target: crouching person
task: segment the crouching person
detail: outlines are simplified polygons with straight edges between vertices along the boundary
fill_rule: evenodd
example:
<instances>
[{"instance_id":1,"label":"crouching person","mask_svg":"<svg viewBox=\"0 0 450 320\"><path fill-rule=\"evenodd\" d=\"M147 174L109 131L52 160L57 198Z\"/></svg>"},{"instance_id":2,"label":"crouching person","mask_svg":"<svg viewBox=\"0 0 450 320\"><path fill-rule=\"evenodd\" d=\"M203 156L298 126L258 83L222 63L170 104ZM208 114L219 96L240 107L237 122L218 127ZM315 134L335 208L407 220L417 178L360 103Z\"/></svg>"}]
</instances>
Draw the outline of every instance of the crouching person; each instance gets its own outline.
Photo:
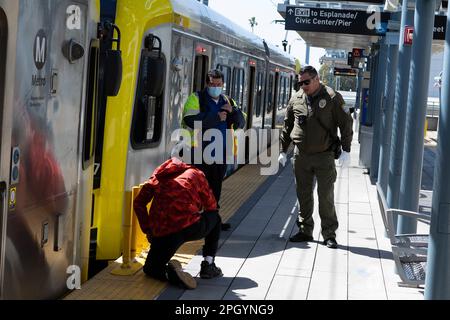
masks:
<instances>
[{"instance_id":1,"label":"crouching person","mask_svg":"<svg viewBox=\"0 0 450 320\"><path fill-rule=\"evenodd\" d=\"M148 276L180 286L186 289L196 289L196 281L189 273L182 271L180 262L176 260L170 260L180 246L186 242L204 238L203 254L204 260L201 264L200 278L212 278L222 276L222 270L215 265L214 260L218 246L221 228L221 219L216 207L217 203L214 196L202 171L173 157L159 166L145 183L134 201L134 207L141 229L147 236L151 245L143 270ZM152 201L149 211L146 206Z\"/></svg>"}]
</instances>

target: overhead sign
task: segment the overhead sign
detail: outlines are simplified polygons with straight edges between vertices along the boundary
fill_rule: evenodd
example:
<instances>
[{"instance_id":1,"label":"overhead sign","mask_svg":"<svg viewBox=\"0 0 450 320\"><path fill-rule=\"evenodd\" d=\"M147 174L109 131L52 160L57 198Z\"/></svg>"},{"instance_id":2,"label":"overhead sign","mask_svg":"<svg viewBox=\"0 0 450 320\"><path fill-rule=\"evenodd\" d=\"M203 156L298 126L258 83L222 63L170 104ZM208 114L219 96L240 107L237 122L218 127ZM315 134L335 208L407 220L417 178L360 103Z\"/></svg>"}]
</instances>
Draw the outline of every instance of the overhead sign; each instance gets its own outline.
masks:
<instances>
[{"instance_id":1,"label":"overhead sign","mask_svg":"<svg viewBox=\"0 0 450 320\"><path fill-rule=\"evenodd\" d=\"M342 2L352 2L367 3L376 4L380 4L384 5L385 4L385 0L345 0L347 1L342 1ZM333 1L334 2L341 2L341 1Z\"/></svg>"},{"instance_id":2,"label":"overhead sign","mask_svg":"<svg viewBox=\"0 0 450 320\"><path fill-rule=\"evenodd\" d=\"M385 4L385 0L351 0L339 1L335 1L333 0L333 2L354 2L363 3L378 4L383 5ZM296 4L304 3L304 0L296 0ZM318 2L331 2L328 0L315 0ZM442 0L444 1L446 0Z\"/></svg>"},{"instance_id":3,"label":"overhead sign","mask_svg":"<svg viewBox=\"0 0 450 320\"><path fill-rule=\"evenodd\" d=\"M290 6L286 6L286 13L285 30L323 32L353 34L370 35L384 35L387 30L387 25L390 15L388 12L370 12L354 10L318 8L313 8Z\"/></svg>"},{"instance_id":4,"label":"overhead sign","mask_svg":"<svg viewBox=\"0 0 450 320\"><path fill-rule=\"evenodd\" d=\"M436 15L435 18L434 22L433 39L438 40L445 40L445 32L447 20L447 17L444 15Z\"/></svg>"},{"instance_id":5,"label":"overhead sign","mask_svg":"<svg viewBox=\"0 0 450 320\"><path fill-rule=\"evenodd\" d=\"M360 58L364 56L363 51L364 53L364 49L360 48L353 48L352 50L352 54L353 58Z\"/></svg>"},{"instance_id":6,"label":"overhead sign","mask_svg":"<svg viewBox=\"0 0 450 320\"><path fill-rule=\"evenodd\" d=\"M337 68L335 67L333 72L335 76L357 76L357 70L350 68Z\"/></svg>"},{"instance_id":7,"label":"overhead sign","mask_svg":"<svg viewBox=\"0 0 450 320\"><path fill-rule=\"evenodd\" d=\"M348 64L353 68L359 68L359 66L360 62L364 61L364 49L360 48L353 48L351 54L352 58L351 60L351 64Z\"/></svg>"},{"instance_id":8,"label":"overhead sign","mask_svg":"<svg viewBox=\"0 0 450 320\"><path fill-rule=\"evenodd\" d=\"M444 15L435 15L433 33L433 39L436 40L445 40L445 32L447 20L447 17ZM405 45L412 45L413 35L413 26L405 26L404 38L403 40Z\"/></svg>"},{"instance_id":9,"label":"overhead sign","mask_svg":"<svg viewBox=\"0 0 450 320\"><path fill-rule=\"evenodd\" d=\"M286 6L285 30L289 30L334 33L370 35L384 36L388 30L388 22L391 18L391 12L370 12L355 10L334 9L322 8L313 8L293 6ZM433 39L438 40L445 40L445 32L447 17L444 15L435 15L434 26Z\"/></svg>"}]
</instances>

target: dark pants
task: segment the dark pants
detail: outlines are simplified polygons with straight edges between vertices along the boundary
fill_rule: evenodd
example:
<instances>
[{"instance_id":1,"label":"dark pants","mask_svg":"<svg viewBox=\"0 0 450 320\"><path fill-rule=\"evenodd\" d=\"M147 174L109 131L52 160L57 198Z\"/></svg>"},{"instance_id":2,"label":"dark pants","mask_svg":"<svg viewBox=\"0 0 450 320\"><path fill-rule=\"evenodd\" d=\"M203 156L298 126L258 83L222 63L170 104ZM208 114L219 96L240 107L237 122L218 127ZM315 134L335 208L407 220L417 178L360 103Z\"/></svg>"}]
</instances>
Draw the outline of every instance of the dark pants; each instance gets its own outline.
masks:
<instances>
[{"instance_id":1,"label":"dark pants","mask_svg":"<svg viewBox=\"0 0 450 320\"><path fill-rule=\"evenodd\" d=\"M203 256L210 256L215 257L217 251L220 232L221 219L218 213L216 212L206 212L202 214L202 218L194 224L178 232L162 237L153 237L151 245L143 270L149 276L162 280L166 280L166 265L182 244L189 241L199 240L205 238L205 242L203 248Z\"/></svg>"},{"instance_id":2,"label":"dark pants","mask_svg":"<svg viewBox=\"0 0 450 320\"><path fill-rule=\"evenodd\" d=\"M300 153L296 146L294 153L294 162L293 164L296 183L297 198L299 202L300 208L297 224L301 232L307 235L311 236L314 228L313 214L314 204L313 200L314 178L316 178L317 182L319 206L319 214L321 222L322 235L324 239L335 238L338 225L338 221L334 204L334 184L336 180L336 176L335 161L333 152L324 152L311 155Z\"/></svg>"},{"instance_id":3,"label":"dark pants","mask_svg":"<svg viewBox=\"0 0 450 320\"><path fill-rule=\"evenodd\" d=\"M212 190L214 195L217 202L218 208L221 194L223 179L225 175L227 166L226 164L218 164L214 163L212 164L199 164L195 166L202 171L205 175L210 187Z\"/></svg>"}]
</instances>

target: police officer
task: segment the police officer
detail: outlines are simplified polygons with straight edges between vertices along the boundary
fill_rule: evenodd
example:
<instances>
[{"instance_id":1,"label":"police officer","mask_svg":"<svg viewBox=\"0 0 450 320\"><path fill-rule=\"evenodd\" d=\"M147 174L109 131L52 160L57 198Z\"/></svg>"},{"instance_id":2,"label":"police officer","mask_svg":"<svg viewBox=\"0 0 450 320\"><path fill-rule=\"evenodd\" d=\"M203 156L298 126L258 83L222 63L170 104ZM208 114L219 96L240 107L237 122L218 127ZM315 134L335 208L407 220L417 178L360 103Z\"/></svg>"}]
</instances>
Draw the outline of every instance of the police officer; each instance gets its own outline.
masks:
<instances>
[{"instance_id":1,"label":"police officer","mask_svg":"<svg viewBox=\"0 0 450 320\"><path fill-rule=\"evenodd\" d=\"M312 241L314 224L312 216L314 207L313 200L313 191L316 177L318 186L319 212L321 223L322 235L324 240L323 244L330 248L337 248L336 235L338 224L334 203L334 184L336 180L335 156L331 148L337 134L337 127L339 127L343 151L339 159L343 166L348 165L350 148L353 134L352 127L352 118L349 111L345 109L345 103L341 95L329 87L321 84L317 71L311 66L306 66L300 72L299 84L301 89L295 93L289 102L283 128L280 139L280 151L279 162L284 166L286 162L286 152L292 140L295 146L294 151L293 164L296 183L296 190L299 203L299 214L297 222L300 231L289 239L293 242Z\"/></svg>"}]
</instances>

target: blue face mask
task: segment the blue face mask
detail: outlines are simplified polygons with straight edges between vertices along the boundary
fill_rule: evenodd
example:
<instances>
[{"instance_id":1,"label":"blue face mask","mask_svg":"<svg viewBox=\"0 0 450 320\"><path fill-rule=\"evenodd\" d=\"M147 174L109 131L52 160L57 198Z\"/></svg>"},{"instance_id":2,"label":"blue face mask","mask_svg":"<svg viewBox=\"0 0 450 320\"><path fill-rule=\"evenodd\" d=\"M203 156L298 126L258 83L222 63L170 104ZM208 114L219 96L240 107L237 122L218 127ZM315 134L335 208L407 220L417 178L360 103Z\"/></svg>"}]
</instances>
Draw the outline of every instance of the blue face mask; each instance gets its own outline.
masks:
<instances>
[{"instance_id":1,"label":"blue face mask","mask_svg":"<svg viewBox=\"0 0 450 320\"><path fill-rule=\"evenodd\" d=\"M208 87L207 90L208 90L208 94L212 97L215 98L219 97L222 92L222 87Z\"/></svg>"}]
</instances>

